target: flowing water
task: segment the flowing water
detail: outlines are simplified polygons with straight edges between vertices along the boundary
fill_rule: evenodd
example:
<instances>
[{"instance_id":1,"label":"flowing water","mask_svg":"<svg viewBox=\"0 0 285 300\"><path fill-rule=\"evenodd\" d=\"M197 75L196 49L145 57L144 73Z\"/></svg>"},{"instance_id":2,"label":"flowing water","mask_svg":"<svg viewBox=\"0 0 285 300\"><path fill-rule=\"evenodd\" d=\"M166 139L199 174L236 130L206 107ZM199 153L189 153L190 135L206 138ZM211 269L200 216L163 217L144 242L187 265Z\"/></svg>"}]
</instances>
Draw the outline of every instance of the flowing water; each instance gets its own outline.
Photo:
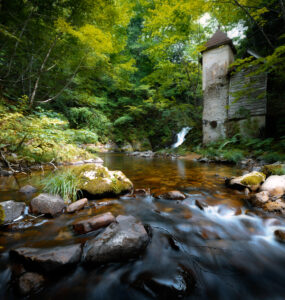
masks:
<instances>
[{"instance_id":1,"label":"flowing water","mask_svg":"<svg viewBox=\"0 0 285 300\"><path fill-rule=\"evenodd\" d=\"M177 135L177 142L171 146L173 147L171 148L176 148L183 144L183 143L185 140L185 138L188 133L192 128L190 127L184 127Z\"/></svg>"},{"instance_id":2,"label":"flowing water","mask_svg":"<svg viewBox=\"0 0 285 300\"><path fill-rule=\"evenodd\" d=\"M285 246L274 240L273 233L275 229L285 228L284 218L276 215L270 215L249 207L242 193L225 188L222 176L240 175L242 171L230 166L205 165L181 159L176 160L148 159L115 154L106 154L103 158L107 167L111 169L120 169L132 180L136 188L150 188L152 193L156 195L176 188L188 195L185 201L169 201L150 196L133 198L125 196L119 198L96 200L96 206L79 212L75 215L62 215L55 219L40 218L22 222L20 228L12 228L0 232L0 299L12 299L16 298L11 281L11 269L8 253L11 248L19 246L40 247L48 247L71 244L84 241L97 233L78 236L72 232L71 225L75 219L110 211L115 215L124 214L134 216L148 226L152 236L151 241L146 250L138 259L122 263L114 263L94 268L87 268L81 265L63 277L51 279L46 288L33 298L50 299L131 299L205 299L285 299ZM29 200L18 194L17 189L28 180L24 177L12 178L0 180L0 199ZM199 209L195 203L197 201L205 206L204 210ZM34 174L29 182L33 182L41 174Z\"/></svg>"}]
</instances>

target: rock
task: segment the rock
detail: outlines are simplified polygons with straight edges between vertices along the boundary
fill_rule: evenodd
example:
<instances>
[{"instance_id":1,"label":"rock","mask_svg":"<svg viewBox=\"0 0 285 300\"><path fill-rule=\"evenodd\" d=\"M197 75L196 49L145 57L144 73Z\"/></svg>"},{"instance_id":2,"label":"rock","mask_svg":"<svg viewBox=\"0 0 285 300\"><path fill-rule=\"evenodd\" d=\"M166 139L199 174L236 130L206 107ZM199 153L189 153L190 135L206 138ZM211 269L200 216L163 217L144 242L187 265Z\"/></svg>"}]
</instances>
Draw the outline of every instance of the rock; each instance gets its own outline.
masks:
<instances>
[{"instance_id":1,"label":"rock","mask_svg":"<svg viewBox=\"0 0 285 300\"><path fill-rule=\"evenodd\" d=\"M273 164L269 165L266 165L262 167L262 172L267 175L265 176L278 175L285 175L285 164Z\"/></svg>"},{"instance_id":2,"label":"rock","mask_svg":"<svg viewBox=\"0 0 285 300\"><path fill-rule=\"evenodd\" d=\"M101 165L97 164L87 164L89 165L80 166L73 170L81 179L81 183L79 187L82 191L95 197L100 198L110 195L120 195L129 192L133 189L133 185L131 181L120 171L110 171L105 167Z\"/></svg>"},{"instance_id":3,"label":"rock","mask_svg":"<svg viewBox=\"0 0 285 300\"><path fill-rule=\"evenodd\" d=\"M12 171L0 170L0 178L1 176L6 177L10 176L14 173Z\"/></svg>"},{"instance_id":4,"label":"rock","mask_svg":"<svg viewBox=\"0 0 285 300\"><path fill-rule=\"evenodd\" d=\"M98 157L97 157L93 159L84 160L84 163L103 163L104 162L103 159L102 159Z\"/></svg>"},{"instance_id":5,"label":"rock","mask_svg":"<svg viewBox=\"0 0 285 300\"><path fill-rule=\"evenodd\" d=\"M112 213L108 212L108 213L101 214L85 220L77 221L77 222L73 224L73 228L77 233L81 234L96 230L102 227L106 227L107 226L113 222L117 221L116 220Z\"/></svg>"},{"instance_id":6,"label":"rock","mask_svg":"<svg viewBox=\"0 0 285 300\"><path fill-rule=\"evenodd\" d=\"M20 277L18 280L18 287L20 294L24 296L29 294L34 293L40 290L43 286L44 281L45 281L43 276L37 273L31 272L27 272L20 276Z\"/></svg>"},{"instance_id":7,"label":"rock","mask_svg":"<svg viewBox=\"0 0 285 300\"><path fill-rule=\"evenodd\" d=\"M225 181L226 185L231 188L239 190L244 190L244 189L248 188L253 191L255 191L259 188L261 183L265 181L266 177L265 174L255 171L235 178L227 178Z\"/></svg>"},{"instance_id":8,"label":"rock","mask_svg":"<svg viewBox=\"0 0 285 300\"><path fill-rule=\"evenodd\" d=\"M202 202L198 200L195 200L195 205L201 210L205 210L203 209L209 206L207 204Z\"/></svg>"},{"instance_id":9,"label":"rock","mask_svg":"<svg viewBox=\"0 0 285 300\"><path fill-rule=\"evenodd\" d=\"M283 230L275 230L274 233L276 240L278 240L280 242L285 243L285 231Z\"/></svg>"},{"instance_id":10,"label":"rock","mask_svg":"<svg viewBox=\"0 0 285 300\"><path fill-rule=\"evenodd\" d=\"M43 193L36 197L31 200L30 206L32 213L37 214L45 214L45 215L54 217L62 212L66 205L65 205L64 201L60 196Z\"/></svg>"},{"instance_id":11,"label":"rock","mask_svg":"<svg viewBox=\"0 0 285 300\"><path fill-rule=\"evenodd\" d=\"M135 189L133 193L133 195L138 196L149 196L150 194L150 189Z\"/></svg>"},{"instance_id":12,"label":"rock","mask_svg":"<svg viewBox=\"0 0 285 300\"><path fill-rule=\"evenodd\" d=\"M88 200L87 198L83 198L83 199L78 200L68 206L66 211L69 213L72 213L80 210L86 206L88 205Z\"/></svg>"},{"instance_id":13,"label":"rock","mask_svg":"<svg viewBox=\"0 0 285 300\"><path fill-rule=\"evenodd\" d=\"M26 185L22 187L19 191L19 192L27 194L35 193L37 190L36 188L30 185Z\"/></svg>"},{"instance_id":14,"label":"rock","mask_svg":"<svg viewBox=\"0 0 285 300\"><path fill-rule=\"evenodd\" d=\"M174 190L175 191L170 191L164 194L162 194L158 197L163 198L169 200L182 200L186 199L186 197L182 192Z\"/></svg>"},{"instance_id":15,"label":"rock","mask_svg":"<svg viewBox=\"0 0 285 300\"><path fill-rule=\"evenodd\" d=\"M152 147L150 141L146 138L145 138L141 140L133 140L132 142L132 146L135 152L136 151L146 151L152 149Z\"/></svg>"},{"instance_id":16,"label":"rock","mask_svg":"<svg viewBox=\"0 0 285 300\"><path fill-rule=\"evenodd\" d=\"M124 152L133 152L133 148L131 144L127 142L125 142L120 148L121 151Z\"/></svg>"},{"instance_id":17,"label":"rock","mask_svg":"<svg viewBox=\"0 0 285 300\"><path fill-rule=\"evenodd\" d=\"M151 272L145 272L139 275L137 279L132 283L132 286L142 291L148 295L153 299L182 299L190 295L193 291L195 287L196 283L196 279L194 275L193 271L181 266L178 266L176 271L174 274L166 272L164 274L156 275L152 275Z\"/></svg>"},{"instance_id":18,"label":"rock","mask_svg":"<svg viewBox=\"0 0 285 300\"><path fill-rule=\"evenodd\" d=\"M269 192L267 191L264 191L260 192L254 195L250 200L254 206L262 207L263 205L269 201Z\"/></svg>"},{"instance_id":19,"label":"rock","mask_svg":"<svg viewBox=\"0 0 285 300\"><path fill-rule=\"evenodd\" d=\"M119 151L119 148L117 144L111 141L109 142L106 144L105 144L104 148L109 152L114 152Z\"/></svg>"},{"instance_id":20,"label":"rock","mask_svg":"<svg viewBox=\"0 0 285 300\"><path fill-rule=\"evenodd\" d=\"M276 175L271 175L273 176L268 177L264 183L262 184L261 189L263 191L268 191L270 194L270 196L281 197L285 192L285 175L280 176Z\"/></svg>"},{"instance_id":21,"label":"rock","mask_svg":"<svg viewBox=\"0 0 285 300\"><path fill-rule=\"evenodd\" d=\"M278 201L270 201L264 204L266 205L263 206L264 210L265 210L269 212L273 212L280 213L284 214L285 212L285 202L280 199L276 200Z\"/></svg>"},{"instance_id":22,"label":"rock","mask_svg":"<svg viewBox=\"0 0 285 300\"><path fill-rule=\"evenodd\" d=\"M33 248L23 247L11 250L9 255L13 258L23 261L26 268L35 268L45 272L62 271L68 268L73 266L79 262L81 258L82 249L80 243L75 245L67 246L51 248L42 249L38 248Z\"/></svg>"},{"instance_id":23,"label":"rock","mask_svg":"<svg viewBox=\"0 0 285 300\"><path fill-rule=\"evenodd\" d=\"M7 200L9 201L0 202L0 205L2 209L0 212L0 224L6 224L11 222L18 218L24 213L25 209L26 206L24 202L17 202L13 200ZM3 216L1 218L1 211ZM1 221L2 219L2 223Z\"/></svg>"},{"instance_id":24,"label":"rock","mask_svg":"<svg viewBox=\"0 0 285 300\"><path fill-rule=\"evenodd\" d=\"M83 252L83 259L85 263L103 264L105 263L124 260L136 257L145 249L149 241L149 237L143 225L131 216L118 216L115 223L110 224L104 231L93 239L86 242Z\"/></svg>"}]
</instances>

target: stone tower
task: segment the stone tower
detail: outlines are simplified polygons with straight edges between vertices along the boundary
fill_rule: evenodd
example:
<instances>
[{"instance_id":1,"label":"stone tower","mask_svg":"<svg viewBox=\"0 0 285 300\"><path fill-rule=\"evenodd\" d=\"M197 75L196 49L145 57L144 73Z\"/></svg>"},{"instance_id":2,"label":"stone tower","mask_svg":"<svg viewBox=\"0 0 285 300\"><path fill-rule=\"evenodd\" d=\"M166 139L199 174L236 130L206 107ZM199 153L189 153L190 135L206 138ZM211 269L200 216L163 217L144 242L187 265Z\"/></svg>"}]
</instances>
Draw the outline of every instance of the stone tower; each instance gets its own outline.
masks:
<instances>
[{"instance_id":1,"label":"stone tower","mask_svg":"<svg viewBox=\"0 0 285 300\"><path fill-rule=\"evenodd\" d=\"M218 29L209 41L205 45L205 50L201 52L203 56L202 60L203 68L203 122L203 143L208 143L226 137L227 133L226 132L227 108L228 103L230 79L228 73L230 64L234 63L234 57L235 49L231 39L227 35L227 34Z\"/></svg>"}]
</instances>

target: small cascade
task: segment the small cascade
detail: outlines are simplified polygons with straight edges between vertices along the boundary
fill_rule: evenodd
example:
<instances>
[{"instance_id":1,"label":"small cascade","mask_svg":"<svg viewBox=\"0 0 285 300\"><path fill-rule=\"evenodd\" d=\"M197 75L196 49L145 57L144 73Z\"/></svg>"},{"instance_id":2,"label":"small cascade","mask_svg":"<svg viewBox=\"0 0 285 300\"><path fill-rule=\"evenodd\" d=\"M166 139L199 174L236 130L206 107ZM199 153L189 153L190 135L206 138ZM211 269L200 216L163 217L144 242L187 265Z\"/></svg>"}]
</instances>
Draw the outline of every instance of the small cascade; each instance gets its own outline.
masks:
<instances>
[{"instance_id":1,"label":"small cascade","mask_svg":"<svg viewBox=\"0 0 285 300\"><path fill-rule=\"evenodd\" d=\"M180 146L185 140L185 138L188 133L192 128L193 127L184 127L177 135L177 142L171 146L173 147L171 148L176 148Z\"/></svg>"}]
</instances>

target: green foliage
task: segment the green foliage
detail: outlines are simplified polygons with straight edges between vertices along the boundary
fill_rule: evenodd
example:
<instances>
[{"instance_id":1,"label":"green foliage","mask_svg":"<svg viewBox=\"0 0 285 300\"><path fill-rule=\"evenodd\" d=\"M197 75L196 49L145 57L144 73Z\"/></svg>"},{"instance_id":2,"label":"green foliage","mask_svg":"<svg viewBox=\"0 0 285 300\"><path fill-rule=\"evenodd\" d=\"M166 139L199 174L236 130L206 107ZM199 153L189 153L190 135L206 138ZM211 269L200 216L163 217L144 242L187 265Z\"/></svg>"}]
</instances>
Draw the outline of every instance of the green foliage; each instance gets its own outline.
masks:
<instances>
[{"instance_id":1,"label":"green foliage","mask_svg":"<svg viewBox=\"0 0 285 300\"><path fill-rule=\"evenodd\" d=\"M68 203L70 199L72 201L76 201L79 191L80 193L79 188L81 182L79 178L71 171L58 171L56 172L51 174L47 177L42 180L41 183L43 186L43 191L54 195L58 195L62 197L66 203Z\"/></svg>"}]
</instances>

